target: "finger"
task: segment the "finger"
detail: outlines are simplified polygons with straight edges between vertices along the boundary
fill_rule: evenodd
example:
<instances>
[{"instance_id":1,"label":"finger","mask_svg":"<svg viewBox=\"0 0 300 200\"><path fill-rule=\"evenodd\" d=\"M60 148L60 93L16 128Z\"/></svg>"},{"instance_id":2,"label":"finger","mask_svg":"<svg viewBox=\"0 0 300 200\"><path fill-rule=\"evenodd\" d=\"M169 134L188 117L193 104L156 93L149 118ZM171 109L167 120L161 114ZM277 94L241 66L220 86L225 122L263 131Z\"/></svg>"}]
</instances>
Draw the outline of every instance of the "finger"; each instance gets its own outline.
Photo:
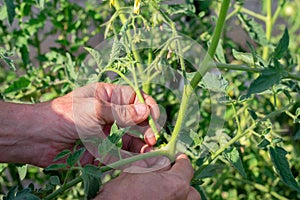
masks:
<instances>
[{"instance_id":1,"label":"finger","mask_svg":"<svg viewBox=\"0 0 300 200\"><path fill-rule=\"evenodd\" d=\"M133 130L137 130L138 131L142 134L143 134L144 140L149 146L152 146L156 144L156 138L154 133L147 120L145 120L145 121L136 125L132 127ZM160 128L158 124L156 124L156 127L159 132Z\"/></svg>"},{"instance_id":2,"label":"finger","mask_svg":"<svg viewBox=\"0 0 300 200\"><path fill-rule=\"evenodd\" d=\"M201 200L201 197L199 193L195 188L191 187L190 186L190 190L187 197L187 200Z\"/></svg>"},{"instance_id":3,"label":"finger","mask_svg":"<svg viewBox=\"0 0 300 200\"><path fill-rule=\"evenodd\" d=\"M172 168L171 167L170 173L176 174L177 175L181 177L182 179L188 181L186 182L190 182L193 177L194 171L190 162L188 158L185 154L180 154L176 159L176 161Z\"/></svg>"},{"instance_id":4,"label":"finger","mask_svg":"<svg viewBox=\"0 0 300 200\"><path fill-rule=\"evenodd\" d=\"M156 171L162 171L169 170L171 168L171 164L170 160L166 157L164 156L155 156L157 157L152 157L145 159L145 161L149 167L156 168Z\"/></svg>"},{"instance_id":5,"label":"finger","mask_svg":"<svg viewBox=\"0 0 300 200\"><path fill-rule=\"evenodd\" d=\"M111 84L102 84L104 87L106 91L108 98L109 96L108 101L115 104L121 105L134 104L139 104L143 102L139 100L139 99L134 90L129 86L123 86ZM157 104L155 100L150 96L142 92L142 94L145 104L149 106L151 111L151 114L154 119L158 119L159 115L159 109Z\"/></svg>"},{"instance_id":6,"label":"finger","mask_svg":"<svg viewBox=\"0 0 300 200\"><path fill-rule=\"evenodd\" d=\"M110 84L105 84L104 87L106 91L109 98L108 99L109 102L119 105L122 105L135 104L136 94L133 89L129 86L125 86ZM140 103L142 102L138 102L136 103Z\"/></svg>"},{"instance_id":7,"label":"finger","mask_svg":"<svg viewBox=\"0 0 300 200\"><path fill-rule=\"evenodd\" d=\"M157 103L152 97L144 93L142 93L143 99L144 97L145 104L149 106L150 108L150 113L153 119L156 120L158 119L160 115L160 111ZM136 96L134 103L140 103L140 102Z\"/></svg>"},{"instance_id":8,"label":"finger","mask_svg":"<svg viewBox=\"0 0 300 200\"><path fill-rule=\"evenodd\" d=\"M93 83L89 84L85 86L78 88L72 92L70 93L74 96L72 97L79 97L83 98L94 97L95 92L97 87L97 83Z\"/></svg>"},{"instance_id":9,"label":"finger","mask_svg":"<svg viewBox=\"0 0 300 200\"><path fill-rule=\"evenodd\" d=\"M153 131L150 126L147 126L147 127L144 133L144 139L147 144L151 146L154 146L156 144L156 140L155 135Z\"/></svg>"},{"instance_id":10,"label":"finger","mask_svg":"<svg viewBox=\"0 0 300 200\"><path fill-rule=\"evenodd\" d=\"M142 148L146 145L145 142L144 142L139 138L133 137L127 134L125 134L122 139L123 143L123 145L122 149L128 151L136 153L140 153Z\"/></svg>"},{"instance_id":11,"label":"finger","mask_svg":"<svg viewBox=\"0 0 300 200\"><path fill-rule=\"evenodd\" d=\"M100 123L105 124L111 124L115 122L113 121L116 121L118 125L123 127L126 126L130 126L135 125L142 122L142 121L146 120L150 112L149 108L144 104L138 104L122 105L118 105L110 103L104 102L98 102L96 110L99 115L98 117L100 121Z\"/></svg>"}]
</instances>

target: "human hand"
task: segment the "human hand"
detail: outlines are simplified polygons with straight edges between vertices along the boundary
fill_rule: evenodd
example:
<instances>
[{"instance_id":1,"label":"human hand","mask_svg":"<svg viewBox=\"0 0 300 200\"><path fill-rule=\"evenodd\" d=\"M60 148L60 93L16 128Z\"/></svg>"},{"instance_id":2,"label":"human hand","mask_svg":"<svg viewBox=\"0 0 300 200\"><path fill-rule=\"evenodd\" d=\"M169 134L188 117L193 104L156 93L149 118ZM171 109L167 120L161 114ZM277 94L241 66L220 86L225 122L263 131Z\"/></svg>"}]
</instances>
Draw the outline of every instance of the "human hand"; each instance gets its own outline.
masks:
<instances>
[{"instance_id":1,"label":"human hand","mask_svg":"<svg viewBox=\"0 0 300 200\"><path fill-rule=\"evenodd\" d=\"M175 163L170 169L140 174L130 173L123 173L118 177L112 180L105 184L100 193L95 199L96 200L108 199L113 200L128 200L126 199L135 200L154 200L152 199L161 200L199 200L201 199L199 194L194 188L190 186L190 182L193 176L194 172L190 162L185 154L180 154L182 155L178 156Z\"/></svg>"},{"instance_id":2,"label":"human hand","mask_svg":"<svg viewBox=\"0 0 300 200\"><path fill-rule=\"evenodd\" d=\"M85 137L96 135L100 133L108 134L110 130L110 126L116 121L119 126L130 126L137 125L138 130L144 133L145 142L138 138L126 134L123 138L123 148L129 151L139 153L142 147L155 145L156 141L153 133L147 122L147 117L151 114L154 119L158 119L159 111L154 99L149 96L144 94L145 104L141 104L136 97L134 91L128 86L122 86L104 83L95 83L77 89L66 95L48 102L32 105L17 105L11 104L11 107L15 106L19 107L10 109L19 111L12 114L22 120L12 131L11 137L15 138L14 145L8 145L10 149L5 148L12 154L2 161L12 162L27 163L42 167L52 164L54 157L61 151L65 149L72 149L76 141ZM81 161L84 164L94 162L94 156L86 152ZM15 126L12 123L11 127Z\"/></svg>"}]
</instances>

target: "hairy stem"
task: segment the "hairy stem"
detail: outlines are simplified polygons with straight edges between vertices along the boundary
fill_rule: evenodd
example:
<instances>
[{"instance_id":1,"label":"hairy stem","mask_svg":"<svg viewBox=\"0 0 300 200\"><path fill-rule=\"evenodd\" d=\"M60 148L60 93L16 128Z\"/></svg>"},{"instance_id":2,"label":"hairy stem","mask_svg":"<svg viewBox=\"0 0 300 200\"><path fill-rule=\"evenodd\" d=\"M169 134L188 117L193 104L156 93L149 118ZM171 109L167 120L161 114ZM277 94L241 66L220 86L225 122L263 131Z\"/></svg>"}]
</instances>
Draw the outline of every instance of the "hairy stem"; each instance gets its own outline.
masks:
<instances>
[{"instance_id":1,"label":"hairy stem","mask_svg":"<svg viewBox=\"0 0 300 200\"><path fill-rule=\"evenodd\" d=\"M135 44L132 43L132 50L134 58L137 62L137 67L140 77L142 77L142 79L145 79L143 71L141 59L139 54L136 50L136 48ZM134 73L135 83L133 84L130 84L131 88L134 85L133 89L134 89L140 102L143 103L145 103L144 99L137 85L138 85L136 78L137 78L135 73ZM156 137L156 139L159 135L155 122L152 116L150 115L149 114L148 121L150 126L154 133ZM122 25L126 24L127 20L126 16L122 13L119 15ZM121 8L120 4L118 0L115 0L114 3L114 7L115 7L117 11ZM131 41L131 37L130 32L127 32L127 36L129 40L130 41ZM134 70L133 68L132 72L134 72ZM121 77L124 78L124 76ZM126 81L127 83L129 82L127 81Z\"/></svg>"},{"instance_id":2,"label":"hairy stem","mask_svg":"<svg viewBox=\"0 0 300 200\"><path fill-rule=\"evenodd\" d=\"M215 63L214 65L218 68L220 69L233 70L243 71L255 73L260 73L265 69L261 68L253 68L246 65L235 65L219 63ZM300 81L300 74L295 74L290 72L286 72L283 74L283 78L286 79L293 79L299 81ZM214 67L213 65L210 67Z\"/></svg>"},{"instance_id":3,"label":"hairy stem","mask_svg":"<svg viewBox=\"0 0 300 200\"><path fill-rule=\"evenodd\" d=\"M152 157L159 156L168 156L168 151L167 151L164 149L159 149L161 150L152 151L147 153L141 154L124 159L118 161L106 166L104 166L100 168L102 172L105 172L110 170L116 168L141 160ZM74 186L83 181L82 176L78 176L78 177L64 184L58 189L44 198L44 200L48 200L53 199L59 195L63 192Z\"/></svg>"},{"instance_id":4,"label":"hairy stem","mask_svg":"<svg viewBox=\"0 0 300 200\"><path fill-rule=\"evenodd\" d=\"M211 43L208 49L208 53L206 55L199 69L192 79L190 83L184 87L182 100L180 105L179 112L172 135L171 139L167 146L173 156L175 156L176 145L176 141L179 135L186 110L187 109L189 100L192 93L200 81L201 79L210 68L209 62L212 57L214 56L224 25L226 18L227 12L230 4L230 0L223 0L220 11L215 30L213 34Z\"/></svg>"},{"instance_id":5,"label":"hairy stem","mask_svg":"<svg viewBox=\"0 0 300 200\"><path fill-rule=\"evenodd\" d=\"M103 167L101 167L101 171L104 172L108 171L112 169L118 168L125 165L130 164L137 161L152 157L161 156L167 156L169 155L167 150L163 148L158 150L157 150L142 154L138 154L138 155L123 159L108 165Z\"/></svg>"},{"instance_id":6,"label":"hairy stem","mask_svg":"<svg viewBox=\"0 0 300 200\"><path fill-rule=\"evenodd\" d=\"M136 50L136 48L135 44L132 43L131 46L132 44L132 51L134 58L137 62L137 68L141 77L143 77L143 71L141 59L139 54ZM120 17L121 22L123 25L126 24L127 20L126 16L124 15L126 14L120 13L119 17ZM119 0L115 0L114 2L114 6L118 12L119 9L120 11L121 6L120 5ZM130 42L131 42L131 36L130 32L127 32L127 36Z\"/></svg>"}]
</instances>

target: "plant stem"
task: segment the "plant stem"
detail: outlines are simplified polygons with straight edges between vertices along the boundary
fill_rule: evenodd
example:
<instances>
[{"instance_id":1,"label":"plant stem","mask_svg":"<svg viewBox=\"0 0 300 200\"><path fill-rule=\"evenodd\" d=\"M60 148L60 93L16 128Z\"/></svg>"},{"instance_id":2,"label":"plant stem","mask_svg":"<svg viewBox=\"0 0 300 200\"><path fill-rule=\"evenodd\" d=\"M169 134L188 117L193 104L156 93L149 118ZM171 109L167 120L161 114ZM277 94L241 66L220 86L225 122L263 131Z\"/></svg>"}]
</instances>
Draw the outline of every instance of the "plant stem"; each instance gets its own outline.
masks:
<instances>
[{"instance_id":1,"label":"plant stem","mask_svg":"<svg viewBox=\"0 0 300 200\"><path fill-rule=\"evenodd\" d=\"M140 91L140 90L137 85L137 84L136 80L134 85L123 73L122 73L118 70L112 68L108 68L103 71L109 71L113 72L117 74L134 90L136 94L138 99L141 103L145 103L144 99ZM151 115L149 115L148 120L149 125L151 128L156 138L157 139L159 135L155 122ZM136 78L136 76L134 70L132 70L134 78L135 80Z\"/></svg>"},{"instance_id":2,"label":"plant stem","mask_svg":"<svg viewBox=\"0 0 300 200\"><path fill-rule=\"evenodd\" d=\"M249 72L257 73L261 73L264 69L265 68L255 68L249 67L246 65L235 65L219 63L216 63L211 66L212 67L214 67L215 66L220 69L235 70ZM293 79L299 81L300 81L300 74L296 74L289 72L287 72L283 74L283 78L286 79Z\"/></svg>"},{"instance_id":3,"label":"plant stem","mask_svg":"<svg viewBox=\"0 0 300 200\"><path fill-rule=\"evenodd\" d=\"M286 2L286 0L281 0L281 4L278 6L277 7L273 15L272 20L272 24L273 26L276 21Z\"/></svg>"},{"instance_id":4,"label":"plant stem","mask_svg":"<svg viewBox=\"0 0 300 200\"><path fill-rule=\"evenodd\" d=\"M272 0L267 0L267 15L265 20L266 28L266 38L269 43L271 38L272 32L273 23L272 16ZM266 60L268 59L269 49L269 47L268 46L264 46L263 51L263 59Z\"/></svg>"},{"instance_id":5,"label":"plant stem","mask_svg":"<svg viewBox=\"0 0 300 200\"><path fill-rule=\"evenodd\" d=\"M246 65L234 65L230 64L218 63L214 63L217 68L221 69L232 70L243 71L247 72L260 73L263 71L263 68L255 68L249 67Z\"/></svg>"},{"instance_id":6,"label":"plant stem","mask_svg":"<svg viewBox=\"0 0 300 200\"><path fill-rule=\"evenodd\" d=\"M237 126L237 135L241 134L242 130L239 118L238 119L238 115L234 104L233 102L231 103L235 119Z\"/></svg>"},{"instance_id":7,"label":"plant stem","mask_svg":"<svg viewBox=\"0 0 300 200\"><path fill-rule=\"evenodd\" d=\"M59 195L59 194L72 187L76 185L82 181L82 177L80 176L74 179L69 182L68 182L52 193L48 195L43 199L45 200L49 200L53 199Z\"/></svg>"},{"instance_id":8,"label":"plant stem","mask_svg":"<svg viewBox=\"0 0 300 200\"><path fill-rule=\"evenodd\" d=\"M254 12L248 9L241 6L242 5L238 5L234 7L238 10L236 11L241 11L254 17L260 20L265 21L266 21L266 17L260 14Z\"/></svg>"},{"instance_id":9,"label":"plant stem","mask_svg":"<svg viewBox=\"0 0 300 200\"><path fill-rule=\"evenodd\" d=\"M142 77L144 77L142 65L141 59L139 54L136 50L136 47L134 43L130 44L132 45L132 52L134 57L137 62L137 68L139 72L139 75ZM126 24L127 20L126 16L122 13L121 12L119 16L121 21L121 22L123 25ZM114 7L115 7L117 11L121 8L119 1L120 0L114 0ZM127 36L130 42L131 42L131 33L127 31Z\"/></svg>"},{"instance_id":10,"label":"plant stem","mask_svg":"<svg viewBox=\"0 0 300 200\"><path fill-rule=\"evenodd\" d=\"M134 89L138 98L138 99L141 103L145 103L145 101L142 95L138 86L137 76L136 75L135 70L133 67L132 72L134 80ZM152 116L150 114L148 117L148 121L149 125L151 128L154 134L156 139L158 139L159 135L155 122Z\"/></svg>"},{"instance_id":11,"label":"plant stem","mask_svg":"<svg viewBox=\"0 0 300 200\"><path fill-rule=\"evenodd\" d=\"M227 12L230 4L230 0L223 0L217 22L216 28L213 34L211 43L208 49L208 52L205 57L199 69L194 76L191 81L190 84L185 85L183 92L183 96L181 102L178 115L172 135L171 139L167 145L167 146L170 151L171 157L175 157L176 143L176 141L179 135L184 117L184 115L188 106L188 102L193 90L197 86L201 79L210 68L209 62L212 57L214 57L215 52L221 35L226 18Z\"/></svg>"},{"instance_id":12,"label":"plant stem","mask_svg":"<svg viewBox=\"0 0 300 200\"><path fill-rule=\"evenodd\" d=\"M237 141L242 137L252 132L254 128L258 126L263 122L289 109L293 104L291 103L285 106L280 109L274 111L270 113L264 117L254 123L245 130L238 133L227 143L222 147L212 154L212 155L209 160L206 160L198 170L194 172L194 177L197 177L210 163L214 160L225 150L231 145Z\"/></svg>"},{"instance_id":13,"label":"plant stem","mask_svg":"<svg viewBox=\"0 0 300 200\"><path fill-rule=\"evenodd\" d=\"M267 187L261 184L254 182L244 179L240 179L239 177L239 179L234 177L227 177L236 181L240 181L246 184L252 185L253 186L257 189L265 193L269 193L276 198L280 200L286 200L288 199L282 196L276 192L274 191L269 191L271 190Z\"/></svg>"},{"instance_id":14,"label":"plant stem","mask_svg":"<svg viewBox=\"0 0 300 200\"><path fill-rule=\"evenodd\" d=\"M157 150L142 154L138 154L138 155L123 159L108 165L103 167L101 167L101 171L104 172L108 171L115 168L118 168L125 165L130 164L137 161L152 157L161 156L169 156L167 149L163 148L158 150Z\"/></svg>"},{"instance_id":15,"label":"plant stem","mask_svg":"<svg viewBox=\"0 0 300 200\"><path fill-rule=\"evenodd\" d=\"M201 79L210 68L209 64L207 63L209 62L211 58L213 58L221 35L226 18L227 12L230 4L230 0L223 0L220 11L216 26L216 28L213 34L211 43L208 49L208 52L205 57L204 60L199 69L192 79L190 83L193 89L197 86Z\"/></svg>"},{"instance_id":16,"label":"plant stem","mask_svg":"<svg viewBox=\"0 0 300 200\"><path fill-rule=\"evenodd\" d=\"M118 161L106 166L101 167L100 170L103 172L109 171L109 170L123 166L137 161L152 157L159 156L169 156L169 154L167 150L165 149L158 149L160 150L152 151L147 153L141 154L124 159ZM76 185L81 182L83 181L82 176L78 176L78 177L64 184L58 189L44 198L44 200L48 200L52 199L56 197L61 193L70 188Z\"/></svg>"},{"instance_id":17,"label":"plant stem","mask_svg":"<svg viewBox=\"0 0 300 200\"><path fill-rule=\"evenodd\" d=\"M132 43L132 49L133 55L135 59L137 62L137 68L140 76L144 81L145 77L143 71L141 59L139 54L136 50L136 47L134 43ZM137 85L138 84L136 78L137 78L135 74L133 69L132 71L134 74L133 74L135 81L133 89L134 89L140 102L143 103L145 103L144 99ZM156 138L158 138L159 134L154 120L152 116L150 115L149 114L148 121L149 125L153 131ZM120 19L123 25L126 24L127 20L126 16L125 15L121 13L119 16L120 16ZM120 5L118 0L114 0L114 5L117 11L120 9ZM127 36L129 39L129 41L131 41L131 37L130 32L127 32ZM134 84L130 84L132 88L132 86ZM125 77L124 75L123 78ZM128 82L127 80L126 82Z\"/></svg>"}]
</instances>

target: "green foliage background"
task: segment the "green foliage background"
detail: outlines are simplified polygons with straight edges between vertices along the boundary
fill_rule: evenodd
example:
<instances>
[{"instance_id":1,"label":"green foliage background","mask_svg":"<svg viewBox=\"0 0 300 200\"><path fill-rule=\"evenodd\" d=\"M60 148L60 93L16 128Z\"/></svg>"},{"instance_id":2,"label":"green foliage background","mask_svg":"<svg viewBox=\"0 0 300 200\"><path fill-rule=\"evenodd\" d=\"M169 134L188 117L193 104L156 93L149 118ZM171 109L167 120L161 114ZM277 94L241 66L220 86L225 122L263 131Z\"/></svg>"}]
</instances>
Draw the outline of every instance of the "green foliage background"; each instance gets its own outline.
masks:
<instances>
[{"instance_id":1,"label":"green foliage background","mask_svg":"<svg viewBox=\"0 0 300 200\"><path fill-rule=\"evenodd\" d=\"M300 153L300 110L299 106L300 76L300 39L298 35L300 30L299 1L262 1L259 10L253 12L247 8L250 0L231 1L231 8L227 18L225 29L215 57L224 79L229 83L226 87L226 111L224 129L213 137L205 135L210 118L209 94L204 86L196 88L203 93L199 98L201 120L199 124L202 129L189 133L193 141L187 152L196 171L192 184L201 194L203 199L299 199L300 167L299 157ZM84 70L84 60L88 54L84 47L94 47L92 41L100 42L104 36L108 37L127 28L119 19L111 17L116 13L115 8L109 4L114 2L87 0L82 4L67 0L23 1L10 1L2 0L0 4L0 96L5 101L36 103L51 100L75 89L78 71ZM17 191L23 191L22 195L35 195L42 198L49 194L65 180L73 180L79 173L89 174L90 170L96 170L91 167L84 172L74 170L70 172L46 172L33 166L22 166L15 164L0 164L0 194L4 197L10 189L8 196L12 197ZM192 38L207 48L211 39L220 5L220 1L200 1L186 0L184 4L169 5L160 0L154 0L155 6L174 22L177 31ZM141 1L140 14L132 14L133 1L125 4L136 20L132 27L161 27L165 22L158 11L149 5L149 1ZM161 97L156 100L171 113L168 117L168 124L175 120L179 105L168 91L164 92L152 85L149 94ZM76 199L86 197L87 184L79 184L59 196L63 199ZM157 142L163 146L171 135L167 130ZM76 155L76 153L64 152L63 156ZM209 152L203 156L204 147L209 148ZM177 69L176 59L170 64ZM106 21L114 24L111 29ZM235 40L239 33L242 40ZM272 15L269 14L270 2ZM268 16L274 20L270 23Z\"/></svg>"}]
</instances>

